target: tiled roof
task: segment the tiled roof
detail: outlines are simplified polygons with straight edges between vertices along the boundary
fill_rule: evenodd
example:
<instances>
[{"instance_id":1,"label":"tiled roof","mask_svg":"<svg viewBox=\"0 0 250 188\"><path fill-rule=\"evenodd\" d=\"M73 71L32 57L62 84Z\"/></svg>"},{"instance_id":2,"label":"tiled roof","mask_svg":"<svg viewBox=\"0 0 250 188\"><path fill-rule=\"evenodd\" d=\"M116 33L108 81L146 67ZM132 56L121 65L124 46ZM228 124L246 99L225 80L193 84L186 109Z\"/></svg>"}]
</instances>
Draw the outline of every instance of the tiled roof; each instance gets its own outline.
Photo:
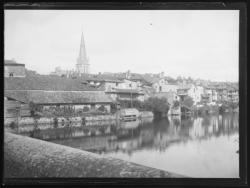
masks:
<instances>
[{"instance_id":1,"label":"tiled roof","mask_svg":"<svg viewBox=\"0 0 250 188\"><path fill-rule=\"evenodd\" d=\"M33 102L33 103L42 104L82 104L101 103L112 103L113 101L111 98L104 94L104 92L88 91L33 91L20 91L6 90L4 95L7 97L26 103Z\"/></svg>"},{"instance_id":2,"label":"tiled roof","mask_svg":"<svg viewBox=\"0 0 250 188\"><path fill-rule=\"evenodd\" d=\"M91 88L86 85L82 84L82 80L80 79L63 78L58 76L43 76L39 75L41 76L30 76L22 78L5 78L4 81L4 86L6 90L55 90L76 91L91 91L96 90L95 88Z\"/></svg>"},{"instance_id":3,"label":"tiled roof","mask_svg":"<svg viewBox=\"0 0 250 188\"><path fill-rule=\"evenodd\" d=\"M186 84L184 85L179 85L178 90L187 90L191 88L193 86L190 84Z\"/></svg>"},{"instance_id":4,"label":"tiled roof","mask_svg":"<svg viewBox=\"0 0 250 188\"><path fill-rule=\"evenodd\" d=\"M4 64L10 66L8 65L13 66L24 66L24 64L17 63L16 61L12 60L4 60Z\"/></svg>"},{"instance_id":5,"label":"tiled roof","mask_svg":"<svg viewBox=\"0 0 250 188\"><path fill-rule=\"evenodd\" d=\"M126 93L131 94L129 93L136 94L142 94L143 95L143 93L142 93L138 90L134 89L115 89L114 91L110 91L106 93Z\"/></svg>"},{"instance_id":6,"label":"tiled roof","mask_svg":"<svg viewBox=\"0 0 250 188\"><path fill-rule=\"evenodd\" d=\"M147 82L153 84L153 83L157 83L158 81L162 79L163 78L152 77L147 75L143 75L143 79Z\"/></svg>"},{"instance_id":7,"label":"tiled roof","mask_svg":"<svg viewBox=\"0 0 250 188\"><path fill-rule=\"evenodd\" d=\"M122 82L115 77L110 75L97 75L93 76L90 78L85 79L88 81L93 81L108 82L114 82L118 83Z\"/></svg>"}]
</instances>

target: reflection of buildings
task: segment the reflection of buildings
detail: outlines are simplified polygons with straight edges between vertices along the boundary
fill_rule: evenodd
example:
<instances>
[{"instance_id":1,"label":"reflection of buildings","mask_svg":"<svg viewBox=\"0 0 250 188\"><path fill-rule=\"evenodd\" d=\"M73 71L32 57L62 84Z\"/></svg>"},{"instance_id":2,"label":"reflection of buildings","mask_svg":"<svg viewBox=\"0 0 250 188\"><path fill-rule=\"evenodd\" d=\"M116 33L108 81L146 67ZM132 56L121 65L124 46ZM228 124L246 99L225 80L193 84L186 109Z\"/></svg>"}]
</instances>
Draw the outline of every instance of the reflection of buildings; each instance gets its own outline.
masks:
<instances>
[{"instance_id":1,"label":"reflection of buildings","mask_svg":"<svg viewBox=\"0 0 250 188\"><path fill-rule=\"evenodd\" d=\"M147 127L145 130L143 126L140 127L139 134L133 135L127 135L126 139L119 139L113 142L108 146L110 148L105 152L109 152L116 151L121 151L130 153L135 150L143 149L147 148L160 150L164 150L173 144L177 144L182 142L186 142L190 140L197 140L207 139L211 137L216 137L222 135L229 135L234 133L238 131L238 115L232 115L218 116L202 117L183 119L174 118L169 121L161 120L163 121L151 124L151 128Z\"/></svg>"},{"instance_id":2,"label":"reflection of buildings","mask_svg":"<svg viewBox=\"0 0 250 188\"><path fill-rule=\"evenodd\" d=\"M42 138L45 139L49 137L53 139L58 139L56 142L66 145L82 149L87 149L94 152L108 153L121 151L130 154L134 151L142 149L164 150L172 145L187 142L191 140L204 140L213 137L217 137L223 135L230 135L238 132L238 114L227 114L229 115L190 118L184 119L173 118L168 120L164 119L157 122L146 123L142 124L138 121L132 122L127 122L123 123L118 126L108 126L104 128L98 127L95 128L90 126L89 129L81 127L71 128L64 127L55 131L51 130L46 130ZM42 131L35 134L41 135ZM64 138L75 138L68 140ZM91 137L91 135L99 135L97 136ZM82 138L87 136L89 138Z\"/></svg>"},{"instance_id":3,"label":"reflection of buildings","mask_svg":"<svg viewBox=\"0 0 250 188\"><path fill-rule=\"evenodd\" d=\"M204 128L202 126L202 118L199 117L197 118L193 121L193 128L191 129L189 129L189 134L191 138L195 138L200 137L204 135Z\"/></svg>"}]
</instances>

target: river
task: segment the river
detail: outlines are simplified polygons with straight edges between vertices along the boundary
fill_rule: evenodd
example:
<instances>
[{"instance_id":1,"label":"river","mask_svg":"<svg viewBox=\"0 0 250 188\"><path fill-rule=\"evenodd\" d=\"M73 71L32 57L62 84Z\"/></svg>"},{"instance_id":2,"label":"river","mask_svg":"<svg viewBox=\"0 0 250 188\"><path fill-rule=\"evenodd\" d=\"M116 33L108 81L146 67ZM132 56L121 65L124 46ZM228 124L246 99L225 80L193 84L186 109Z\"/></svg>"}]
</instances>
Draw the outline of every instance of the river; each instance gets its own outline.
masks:
<instances>
[{"instance_id":1,"label":"river","mask_svg":"<svg viewBox=\"0 0 250 188\"><path fill-rule=\"evenodd\" d=\"M121 159L132 162L192 177L213 178L239 178L239 155L237 152L239 148L239 137L238 131L239 127L238 118L238 113L227 113L222 115L212 115L200 117L188 117L190 118L173 117L165 118L160 120L146 119L142 121L126 122L122 122L117 125L112 125L104 127L80 128L64 128L63 130L40 132L34 136L41 139L48 140L52 142L97 153L104 156L108 156Z\"/></svg>"}]
</instances>

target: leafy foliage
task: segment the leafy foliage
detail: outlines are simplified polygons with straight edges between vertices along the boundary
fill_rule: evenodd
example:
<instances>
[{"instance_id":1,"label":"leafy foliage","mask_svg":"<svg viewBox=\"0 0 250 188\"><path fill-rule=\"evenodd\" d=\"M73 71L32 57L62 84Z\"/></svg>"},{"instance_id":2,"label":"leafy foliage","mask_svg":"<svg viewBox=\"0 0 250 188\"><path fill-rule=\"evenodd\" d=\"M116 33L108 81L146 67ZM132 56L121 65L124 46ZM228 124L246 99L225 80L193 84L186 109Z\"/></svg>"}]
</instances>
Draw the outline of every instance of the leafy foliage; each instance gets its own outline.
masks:
<instances>
[{"instance_id":1,"label":"leafy foliage","mask_svg":"<svg viewBox=\"0 0 250 188\"><path fill-rule=\"evenodd\" d=\"M106 112L107 111L104 105L102 105L97 109L102 112Z\"/></svg>"},{"instance_id":2,"label":"leafy foliage","mask_svg":"<svg viewBox=\"0 0 250 188\"><path fill-rule=\"evenodd\" d=\"M168 99L164 98L151 97L149 98L145 101L145 106L146 110L148 110L153 111L153 112L156 116L160 116L161 117L162 115L167 113L169 109L169 105L167 100Z\"/></svg>"},{"instance_id":3,"label":"leafy foliage","mask_svg":"<svg viewBox=\"0 0 250 188\"><path fill-rule=\"evenodd\" d=\"M192 107L194 103L193 99L189 96L187 96L184 98L183 105L190 107Z\"/></svg>"},{"instance_id":4,"label":"leafy foliage","mask_svg":"<svg viewBox=\"0 0 250 188\"><path fill-rule=\"evenodd\" d=\"M33 117L37 115L36 112L41 112L42 111L42 107L41 106L36 104L32 102L29 103L29 104L31 115L32 117L33 115Z\"/></svg>"},{"instance_id":5,"label":"leafy foliage","mask_svg":"<svg viewBox=\"0 0 250 188\"><path fill-rule=\"evenodd\" d=\"M91 109L90 108L86 106L83 108L83 112L87 112Z\"/></svg>"},{"instance_id":6,"label":"leafy foliage","mask_svg":"<svg viewBox=\"0 0 250 188\"><path fill-rule=\"evenodd\" d=\"M174 109L175 108L180 106L180 102L176 100L175 100L173 104Z\"/></svg>"},{"instance_id":7,"label":"leafy foliage","mask_svg":"<svg viewBox=\"0 0 250 188\"><path fill-rule=\"evenodd\" d=\"M119 101L121 108L135 108L139 110L141 110L145 109L145 103L138 100L132 100L132 102L129 100L119 100Z\"/></svg>"}]
</instances>

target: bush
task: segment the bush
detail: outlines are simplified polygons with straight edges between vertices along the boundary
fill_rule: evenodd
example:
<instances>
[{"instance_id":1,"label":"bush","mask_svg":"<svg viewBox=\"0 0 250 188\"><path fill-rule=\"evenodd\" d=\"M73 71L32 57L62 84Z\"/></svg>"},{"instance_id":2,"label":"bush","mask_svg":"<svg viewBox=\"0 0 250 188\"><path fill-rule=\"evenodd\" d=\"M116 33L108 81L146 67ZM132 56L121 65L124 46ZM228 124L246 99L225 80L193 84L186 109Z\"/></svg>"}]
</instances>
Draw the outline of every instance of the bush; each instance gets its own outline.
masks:
<instances>
[{"instance_id":1,"label":"bush","mask_svg":"<svg viewBox=\"0 0 250 188\"><path fill-rule=\"evenodd\" d=\"M121 108L135 108L139 110L141 110L145 109L145 103L138 100L132 100L132 105L130 100L120 100L118 101L120 104Z\"/></svg>"},{"instance_id":2,"label":"bush","mask_svg":"<svg viewBox=\"0 0 250 188\"><path fill-rule=\"evenodd\" d=\"M192 98L188 96L187 95L184 99L183 104L187 106L188 107L192 107L194 103Z\"/></svg>"},{"instance_id":3,"label":"bush","mask_svg":"<svg viewBox=\"0 0 250 188\"><path fill-rule=\"evenodd\" d=\"M97 109L102 112L106 112L107 111L104 105L102 105Z\"/></svg>"},{"instance_id":4,"label":"bush","mask_svg":"<svg viewBox=\"0 0 250 188\"><path fill-rule=\"evenodd\" d=\"M83 112L87 112L91 109L90 108L85 106L83 109Z\"/></svg>"},{"instance_id":5,"label":"bush","mask_svg":"<svg viewBox=\"0 0 250 188\"><path fill-rule=\"evenodd\" d=\"M155 97L152 97L148 98L145 102L145 109L148 110L153 111L153 112L156 116L161 117L165 114L167 114L169 109L169 105L166 98L159 98Z\"/></svg>"},{"instance_id":6,"label":"bush","mask_svg":"<svg viewBox=\"0 0 250 188\"><path fill-rule=\"evenodd\" d=\"M30 110L31 114L32 117L36 116L36 112L41 112L42 111L42 107L41 106L36 104L32 102L30 102L29 105Z\"/></svg>"},{"instance_id":7,"label":"bush","mask_svg":"<svg viewBox=\"0 0 250 188\"><path fill-rule=\"evenodd\" d=\"M15 122L11 122L9 126L11 129L16 129L18 127L16 123Z\"/></svg>"},{"instance_id":8,"label":"bush","mask_svg":"<svg viewBox=\"0 0 250 188\"><path fill-rule=\"evenodd\" d=\"M180 106L180 105L179 101L175 100L177 101L174 101L173 106L175 108Z\"/></svg>"}]
</instances>

